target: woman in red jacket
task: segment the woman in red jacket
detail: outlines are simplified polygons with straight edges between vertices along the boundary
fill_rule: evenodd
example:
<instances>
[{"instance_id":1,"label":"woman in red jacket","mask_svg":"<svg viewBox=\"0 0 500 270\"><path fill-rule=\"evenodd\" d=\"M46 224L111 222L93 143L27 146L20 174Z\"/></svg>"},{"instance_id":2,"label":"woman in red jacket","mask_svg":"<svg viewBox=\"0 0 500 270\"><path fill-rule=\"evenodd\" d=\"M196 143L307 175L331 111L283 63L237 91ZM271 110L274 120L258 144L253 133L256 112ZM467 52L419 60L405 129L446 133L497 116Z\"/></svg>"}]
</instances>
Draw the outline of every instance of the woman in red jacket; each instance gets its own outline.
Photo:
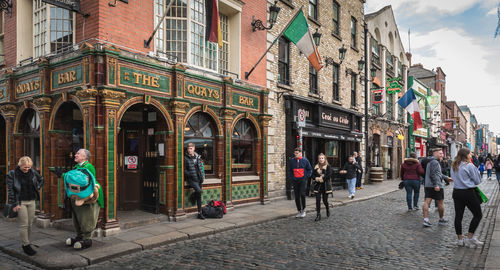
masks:
<instances>
[{"instance_id":1,"label":"woman in red jacket","mask_svg":"<svg viewBox=\"0 0 500 270\"><path fill-rule=\"evenodd\" d=\"M400 176L404 183L405 188L407 193L406 199L408 207L408 211L418 210L418 201L421 182L420 179L421 176L424 176L424 172L423 168L419 162L415 153L411 153L409 158L405 159L404 163L401 165ZM413 193L413 209L412 206L412 191Z\"/></svg>"}]
</instances>

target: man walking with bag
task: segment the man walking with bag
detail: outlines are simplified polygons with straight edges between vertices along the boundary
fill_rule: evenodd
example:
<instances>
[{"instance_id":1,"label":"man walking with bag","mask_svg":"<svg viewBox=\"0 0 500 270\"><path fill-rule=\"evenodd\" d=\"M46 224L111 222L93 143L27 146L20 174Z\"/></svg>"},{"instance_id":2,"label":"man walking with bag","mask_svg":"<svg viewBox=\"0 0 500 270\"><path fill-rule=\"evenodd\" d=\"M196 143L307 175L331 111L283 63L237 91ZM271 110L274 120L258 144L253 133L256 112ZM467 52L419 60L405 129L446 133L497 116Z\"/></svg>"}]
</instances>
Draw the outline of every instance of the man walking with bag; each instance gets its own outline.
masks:
<instances>
[{"instance_id":1,"label":"man walking with bag","mask_svg":"<svg viewBox=\"0 0 500 270\"><path fill-rule=\"evenodd\" d=\"M307 183L308 179L312 176L312 168L309 161L304 157L302 155L302 151L299 147L294 150L294 158L291 159L289 167L289 176L291 180L294 189L295 201L298 212L295 218L304 218L306 215L305 206L306 208L306 200L305 202Z\"/></svg>"}]
</instances>

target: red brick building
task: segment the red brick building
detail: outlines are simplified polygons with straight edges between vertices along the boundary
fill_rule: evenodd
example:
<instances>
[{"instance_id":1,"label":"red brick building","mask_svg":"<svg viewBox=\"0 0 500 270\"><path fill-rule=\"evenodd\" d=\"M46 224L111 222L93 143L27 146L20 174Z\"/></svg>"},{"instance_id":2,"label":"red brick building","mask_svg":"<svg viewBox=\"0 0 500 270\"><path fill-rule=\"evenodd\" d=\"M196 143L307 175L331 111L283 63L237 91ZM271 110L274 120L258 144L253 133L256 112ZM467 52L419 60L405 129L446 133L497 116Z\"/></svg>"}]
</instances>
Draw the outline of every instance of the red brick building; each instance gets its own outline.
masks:
<instances>
[{"instance_id":1,"label":"red brick building","mask_svg":"<svg viewBox=\"0 0 500 270\"><path fill-rule=\"evenodd\" d=\"M266 18L268 1L218 0L222 34L222 47L205 41L206 14L203 0L176 0L163 19L163 14L170 1L162 0L126 1L90 0L72 1L80 3L80 11L76 12L47 4L41 0L13 0L11 9L3 11L1 19L0 49L5 55L0 61L0 139L6 143L0 145L1 196L5 195L5 173L16 166L19 157L29 155L45 179L40 206L40 217L55 220L69 215L64 206L63 181L49 172L59 165L68 169L73 166L73 154L80 148L88 148L92 154L91 161L96 167L98 181L104 186L105 202L102 226L106 233L118 229L121 210L142 210L164 214L176 219L195 209L187 199L191 191L185 184L183 176L184 145L193 141L202 157L206 173L203 198L204 202L214 199L226 201L228 205L253 201L264 201L267 196L267 128L271 117L267 112L266 68L263 63L255 69L248 81L243 80L245 71L249 71L266 49L266 31L252 32L251 17ZM160 21L164 20L147 48L144 44Z\"/></svg>"}]
</instances>

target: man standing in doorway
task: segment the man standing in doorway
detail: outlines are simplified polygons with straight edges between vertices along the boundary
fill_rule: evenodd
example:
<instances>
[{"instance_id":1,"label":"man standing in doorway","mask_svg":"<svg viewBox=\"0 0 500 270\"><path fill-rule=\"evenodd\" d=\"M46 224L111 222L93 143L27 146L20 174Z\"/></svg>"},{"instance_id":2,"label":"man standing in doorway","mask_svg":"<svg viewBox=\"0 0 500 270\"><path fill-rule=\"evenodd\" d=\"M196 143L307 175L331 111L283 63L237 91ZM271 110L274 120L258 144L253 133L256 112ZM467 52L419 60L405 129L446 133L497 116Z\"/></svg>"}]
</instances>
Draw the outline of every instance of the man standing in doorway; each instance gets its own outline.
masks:
<instances>
[{"instance_id":1,"label":"man standing in doorway","mask_svg":"<svg viewBox=\"0 0 500 270\"><path fill-rule=\"evenodd\" d=\"M425 183L424 181L425 200L424 204L422 208L423 212L424 221L423 226L428 227L432 226L429 220L428 216L429 204L433 199L437 202L439 215L438 225L446 225L448 221L444 219L444 200L443 181L454 181L447 176L442 174L440 163L443 157L442 149L438 148L431 149L432 155L428 158L428 162L425 171Z\"/></svg>"},{"instance_id":2,"label":"man standing in doorway","mask_svg":"<svg viewBox=\"0 0 500 270\"><path fill-rule=\"evenodd\" d=\"M204 174L203 165L201 160L201 156L195 152L195 143L189 143L187 149L184 159L184 173L185 179L188 183L194 190L194 192L191 196L190 199L192 203L196 203L197 206L198 216L199 219L205 219L202 213L201 205L202 203L202 186L204 179Z\"/></svg>"},{"instance_id":3,"label":"man standing in doorway","mask_svg":"<svg viewBox=\"0 0 500 270\"><path fill-rule=\"evenodd\" d=\"M353 156L355 160L355 163L357 163L361 169L358 169L356 172L356 190L358 190L363 189L362 182L362 177L363 173L362 166L362 159L358 153L359 152L353 152Z\"/></svg>"},{"instance_id":4,"label":"man standing in doorway","mask_svg":"<svg viewBox=\"0 0 500 270\"><path fill-rule=\"evenodd\" d=\"M289 176L291 180L294 191L295 201L298 212L295 218L304 218L306 215L305 206L306 208L306 200L305 202L306 194L306 189L308 180L312 174L312 168L309 161L304 157L302 155L302 151L299 147L294 150L294 157L291 159L289 167Z\"/></svg>"}]
</instances>

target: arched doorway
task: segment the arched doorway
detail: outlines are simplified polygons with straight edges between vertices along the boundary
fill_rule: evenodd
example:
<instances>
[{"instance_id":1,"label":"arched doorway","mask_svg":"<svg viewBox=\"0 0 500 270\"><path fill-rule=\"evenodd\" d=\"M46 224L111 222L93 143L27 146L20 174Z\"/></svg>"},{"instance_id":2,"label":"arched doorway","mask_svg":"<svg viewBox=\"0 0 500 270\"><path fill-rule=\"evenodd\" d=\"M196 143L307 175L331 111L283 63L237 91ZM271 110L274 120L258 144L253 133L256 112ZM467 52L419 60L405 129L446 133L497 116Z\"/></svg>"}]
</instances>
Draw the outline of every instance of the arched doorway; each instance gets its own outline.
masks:
<instances>
[{"instance_id":1,"label":"arched doorway","mask_svg":"<svg viewBox=\"0 0 500 270\"><path fill-rule=\"evenodd\" d=\"M74 166L74 155L79 149L84 148L83 116L79 107L73 102L64 102L57 110L54 120L53 132L56 137L56 143L57 147L54 148L56 161L56 166L61 166L69 170Z\"/></svg>"},{"instance_id":2,"label":"arched doorway","mask_svg":"<svg viewBox=\"0 0 500 270\"><path fill-rule=\"evenodd\" d=\"M6 197L6 175L7 171L6 154L7 145L6 140L6 123L4 118L0 114L0 207L4 207L3 206L6 200L4 200Z\"/></svg>"},{"instance_id":3,"label":"arched doorway","mask_svg":"<svg viewBox=\"0 0 500 270\"><path fill-rule=\"evenodd\" d=\"M33 168L39 172L41 170L40 166L41 162L40 157L40 119L39 114L36 110L29 108L24 111L21 117L19 124L19 133L21 133L22 148L22 154L16 158L18 158L22 155L23 156L30 156L33 161ZM14 163L17 164L17 160L15 160Z\"/></svg>"},{"instance_id":4,"label":"arched doorway","mask_svg":"<svg viewBox=\"0 0 500 270\"><path fill-rule=\"evenodd\" d=\"M135 104L126 110L121 119L119 127L118 150L118 210L142 210L155 213L159 213L159 193L160 189L159 176L160 171L159 166L166 164L167 160L166 154L167 148L167 135L168 127L167 122L162 113L155 107L151 105L141 104Z\"/></svg>"}]
</instances>

